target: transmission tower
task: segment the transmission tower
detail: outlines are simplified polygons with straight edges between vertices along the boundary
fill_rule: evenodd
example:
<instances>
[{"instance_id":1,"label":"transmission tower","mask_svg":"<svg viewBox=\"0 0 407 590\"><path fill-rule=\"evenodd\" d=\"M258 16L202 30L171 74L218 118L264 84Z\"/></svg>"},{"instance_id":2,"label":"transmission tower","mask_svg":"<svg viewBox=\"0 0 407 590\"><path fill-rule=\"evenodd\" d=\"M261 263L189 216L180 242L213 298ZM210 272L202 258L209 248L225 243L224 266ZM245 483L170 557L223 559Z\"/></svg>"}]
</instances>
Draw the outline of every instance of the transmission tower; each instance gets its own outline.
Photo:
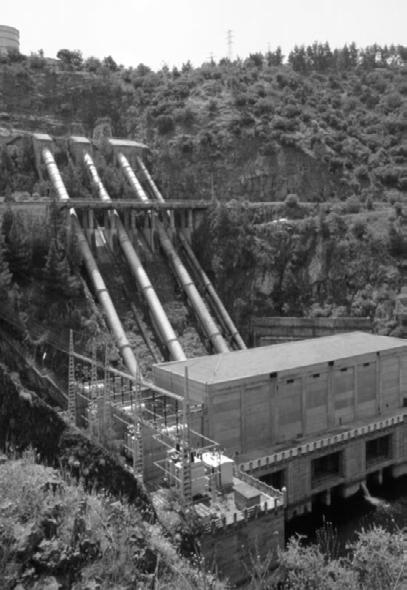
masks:
<instances>
[{"instance_id":1,"label":"transmission tower","mask_svg":"<svg viewBox=\"0 0 407 590\"><path fill-rule=\"evenodd\" d=\"M229 61L232 61L233 57L233 31L229 29L227 32L227 39L228 53L228 57Z\"/></svg>"}]
</instances>

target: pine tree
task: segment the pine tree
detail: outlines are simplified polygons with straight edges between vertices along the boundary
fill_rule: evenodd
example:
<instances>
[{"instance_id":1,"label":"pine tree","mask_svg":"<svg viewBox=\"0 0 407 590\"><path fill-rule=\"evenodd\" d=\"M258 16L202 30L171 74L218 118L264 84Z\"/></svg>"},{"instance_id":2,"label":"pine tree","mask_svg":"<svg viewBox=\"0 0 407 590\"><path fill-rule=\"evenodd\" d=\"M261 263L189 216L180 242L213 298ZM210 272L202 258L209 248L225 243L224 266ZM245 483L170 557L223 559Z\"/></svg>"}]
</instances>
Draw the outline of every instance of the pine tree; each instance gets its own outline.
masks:
<instances>
[{"instance_id":1,"label":"pine tree","mask_svg":"<svg viewBox=\"0 0 407 590\"><path fill-rule=\"evenodd\" d=\"M78 280L74 274L72 274L66 254L58 239L54 238L51 241L45 265L43 270L44 284L47 293L51 293L58 297L64 297L68 299L76 296L79 291L79 284Z\"/></svg>"},{"instance_id":2,"label":"pine tree","mask_svg":"<svg viewBox=\"0 0 407 590\"><path fill-rule=\"evenodd\" d=\"M25 281L29 273L32 259L32 244L30 240L27 236L26 229L23 222L19 216L15 216L9 230L8 234L5 234L5 238L7 249L7 257L11 272L16 280Z\"/></svg>"}]
</instances>

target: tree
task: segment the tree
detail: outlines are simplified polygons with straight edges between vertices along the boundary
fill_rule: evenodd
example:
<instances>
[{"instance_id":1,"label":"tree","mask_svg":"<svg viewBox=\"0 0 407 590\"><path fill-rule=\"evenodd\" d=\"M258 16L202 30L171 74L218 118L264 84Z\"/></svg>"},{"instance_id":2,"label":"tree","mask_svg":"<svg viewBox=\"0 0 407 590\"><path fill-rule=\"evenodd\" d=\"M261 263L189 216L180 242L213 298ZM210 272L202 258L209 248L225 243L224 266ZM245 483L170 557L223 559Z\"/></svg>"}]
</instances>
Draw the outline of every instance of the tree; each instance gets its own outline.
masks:
<instances>
[{"instance_id":1,"label":"tree","mask_svg":"<svg viewBox=\"0 0 407 590\"><path fill-rule=\"evenodd\" d=\"M103 59L103 66L107 68L112 71L117 71L119 68L117 64L113 58L109 55Z\"/></svg>"},{"instance_id":2,"label":"tree","mask_svg":"<svg viewBox=\"0 0 407 590\"><path fill-rule=\"evenodd\" d=\"M397 588L397 583L400 582L403 571L403 564L404 542L403 535L401 531L392 532L386 531L381 527L374 526L371 530L367 531L363 530L358 533L358 539L351 547L352 553L351 568L357 575L362 588L366 588L374 590L378 589Z\"/></svg>"},{"instance_id":3,"label":"tree","mask_svg":"<svg viewBox=\"0 0 407 590\"><path fill-rule=\"evenodd\" d=\"M308 69L307 55L304 46L295 46L293 51L288 55L288 61L291 65L294 71L305 73Z\"/></svg>"},{"instance_id":4,"label":"tree","mask_svg":"<svg viewBox=\"0 0 407 590\"><path fill-rule=\"evenodd\" d=\"M174 121L172 117L168 115L161 115L157 118L156 122L158 133L161 135L165 135L170 133L173 131L175 126Z\"/></svg>"},{"instance_id":5,"label":"tree","mask_svg":"<svg viewBox=\"0 0 407 590\"><path fill-rule=\"evenodd\" d=\"M7 247L7 257L10 269L15 279L22 282L26 281L29 275L32 257L32 243L28 237L25 225L20 216L16 215L13 219L11 226L9 229L8 233L5 233L5 240Z\"/></svg>"},{"instance_id":6,"label":"tree","mask_svg":"<svg viewBox=\"0 0 407 590\"><path fill-rule=\"evenodd\" d=\"M267 52L266 57L267 64L270 66L278 66L282 65L284 57L280 46L278 46L276 50L274 52L270 51Z\"/></svg>"},{"instance_id":7,"label":"tree","mask_svg":"<svg viewBox=\"0 0 407 590\"><path fill-rule=\"evenodd\" d=\"M275 589L279 587L285 590L342 590L347 587L347 590L360 590L357 581L356 575L348 568L342 560L330 559L323 553L319 546L313 545L306 547L301 544L301 540L297 537L290 540L285 551L280 554L280 564L278 570L279 583L268 587Z\"/></svg>"},{"instance_id":8,"label":"tree","mask_svg":"<svg viewBox=\"0 0 407 590\"><path fill-rule=\"evenodd\" d=\"M317 545L303 546L300 538L291 538L286 549L280 553L280 563L275 575L260 586L255 586L260 590L274 590L278 588L282 590L341 590L345 588L349 590L379 590L401 588L401 578L403 570L403 536L401 532L389 532L380 527L374 527L370 530L358 532L358 540L347 548L351 555L346 559L333 557L327 548Z\"/></svg>"},{"instance_id":9,"label":"tree","mask_svg":"<svg viewBox=\"0 0 407 590\"><path fill-rule=\"evenodd\" d=\"M78 295L79 289L79 283L77 277L72 274L65 252L57 238L52 238L43 271L44 287L47 293L53 293L56 297L69 299Z\"/></svg>"},{"instance_id":10,"label":"tree","mask_svg":"<svg viewBox=\"0 0 407 590\"><path fill-rule=\"evenodd\" d=\"M262 54L258 52L250 54L246 61L246 62L249 66L253 66L257 68L261 68L263 64L264 59Z\"/></svg>"},{"instance_id":11,"label":"tree","mask_svg":"<svg viewBox=\"0 0 407 590\"><path fill-rule=\"evenodd\" d=\"M68 69L74 69L78 70L82 68L83 62L83 57L81 51L79 50L60 49L57 54L57 58L61 60L62 64Z\"/></svg>"},{"instance_id":12,"label":"tree","mask_svg":"<svg viewBox=\"0 0 407 590\"><path fill-rule=\"evenodd\" d=\"M102 64L100 60L95 57L91 56L84 61L84 68L86 71L93 72L97 72L101 70Z\"/></svg>"}]
</instances>

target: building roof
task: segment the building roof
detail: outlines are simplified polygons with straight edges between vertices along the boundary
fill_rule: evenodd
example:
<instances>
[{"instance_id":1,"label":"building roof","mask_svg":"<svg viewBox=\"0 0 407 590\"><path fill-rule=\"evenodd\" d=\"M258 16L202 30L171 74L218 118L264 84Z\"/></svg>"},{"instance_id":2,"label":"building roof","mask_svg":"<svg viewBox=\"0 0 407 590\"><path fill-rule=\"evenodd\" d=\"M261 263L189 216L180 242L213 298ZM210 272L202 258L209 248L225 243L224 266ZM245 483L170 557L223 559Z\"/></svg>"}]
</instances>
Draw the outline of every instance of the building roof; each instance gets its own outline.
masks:
<instances>
[{"instance_id":1,"label":"building roof","mask_svg":"<svg viewBox=\"0 0 407 590\"><path fill-rule=\"evenodd\" d=\"M109 143L112 147L125 148L143 149L147 149L148 146L142 143L131 140L125 139L109 138Z\"/></svg>"},{"instance_id":2,"label":"building roof","mask_svg":"<svg viewBox=\"0 0 407 590\"><path fill-rule=\"evenodd\" d=\"M220 383L278 372L291 370L312 365L384 351L407 348L407 340L391 337L374 335L366 332L351 332L335 335L248 349L189 359L185 361L174 361L157 365L159 369L175 374L184 376L187 366L189 378L199 382L209 384Z\"/></svg>"},{"instance_id":3,"label":"building roof","mask_svg":"<svg viewBox=\"0 0 407 590\"><path fill-rule=\"evenodd\" d=\"M73 143L83 144L90 145L90 141L87 137L81 136L70 136L69 140Z\"/></svg>"}]
</instances>

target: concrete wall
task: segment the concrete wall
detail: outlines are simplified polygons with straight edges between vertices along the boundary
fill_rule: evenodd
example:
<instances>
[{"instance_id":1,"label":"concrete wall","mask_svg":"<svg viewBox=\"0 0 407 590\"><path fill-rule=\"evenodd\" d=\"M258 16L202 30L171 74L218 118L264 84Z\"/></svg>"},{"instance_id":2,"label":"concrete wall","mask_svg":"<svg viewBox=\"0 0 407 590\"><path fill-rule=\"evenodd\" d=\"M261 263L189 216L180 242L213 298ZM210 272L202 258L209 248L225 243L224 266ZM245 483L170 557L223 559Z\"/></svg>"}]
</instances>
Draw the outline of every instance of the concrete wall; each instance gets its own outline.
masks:
<instances>
[{"instance_id":1,"label":"concrete wall","mask_svg":"<svg viewBox=\"0 0 407 590\"><path fill-rule=\"evenodd\" d=\"M337 493L346 497L359 490L360 483L365 482L370 475L382 473L384 468L391 468L393 473L396 477L407 472L407 422L401 422L389 428L339 444L332 445L304 455L300 455L272 465L264 465L260 467L253 463L252 476L269 481L271 474L283 471L283 484L287 489L288 517L292 516L295 509L299 514L305 509L310 509L310 503L319 494L336 489ZM312 478L312 465L313 461L334 453L340 453L340 467L338 473L331 474L316 480ZM390 447L388 456L379 457L366 462L366 446L368 442L383 438L390 437Z\"/></svg>"},{"instance_id":2,"label":"concrete wall","mask_svg":"<svg viewBox=\"0 0 407 590\"><path fill-rule=\"evenodd\" d=\"M248 578L248 569L253 561L258 560L259 563L265 563L267 555L271 555L270 565L276 567L278 548L284 548L284 512L282 508L277 511L272 511L255 519L222 528L214 533L203 535L200 540L202 554L205 558L206 567L211 570L216 569L222 578L227 578L233 585L242 582Z\"/></svg>"},{"instance_id":3,"label":"concrete wall","mask_svg":"<svg viewBox=\"0 0 407 590\"><path fill-rule=\"evenodd\" d=\"M321 364L274 375L230 382L226 384L207 384L209 436L221 444L230 454L256 451L342 426L347 426L358 420L380 416L403 406L404 392L407 398L407 351L388 351L378 354L370 354L334 362Z\"/></svg>"}]
</instances>

